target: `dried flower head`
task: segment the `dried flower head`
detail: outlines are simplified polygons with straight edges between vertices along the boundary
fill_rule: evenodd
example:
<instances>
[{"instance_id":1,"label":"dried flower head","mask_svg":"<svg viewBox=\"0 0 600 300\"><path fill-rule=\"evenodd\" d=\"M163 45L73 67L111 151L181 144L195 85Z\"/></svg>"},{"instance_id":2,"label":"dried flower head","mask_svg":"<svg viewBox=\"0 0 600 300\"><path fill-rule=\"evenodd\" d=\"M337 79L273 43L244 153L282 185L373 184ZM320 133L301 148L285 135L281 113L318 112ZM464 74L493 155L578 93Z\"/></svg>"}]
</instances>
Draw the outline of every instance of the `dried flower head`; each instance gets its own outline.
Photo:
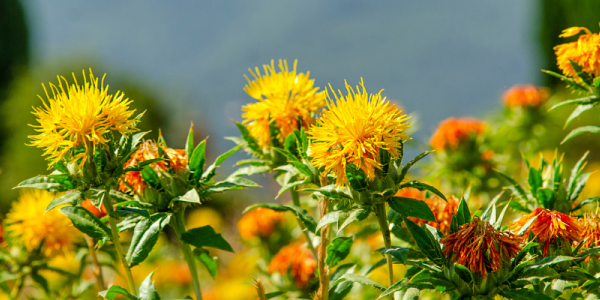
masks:
<instances>
[{"instance_id":1,"label":"dried flower head","mask_svg":"<svg viewBox=\"0 0 600 300\"><path fill-rule=\"evenodd\" d=\"M457 263L463 265L471 270L480 274L484 277L487 277L488 269L494 272L498 271L504 263L509 261L519 253L520 249L520 239L509 232L502 232L497 230L490 224L476 217L470 222L462 225L457 232L453 233L442 238L439 243L444 244L443 253L449 260L454 253L453 259Z\"/></svg>"},{"instance_id":2,"label":"dried flower head","mask_svg":"<svg viewBox=\"0 0 600 300\"><path fill-rule=\"evenodd\" d=\"M293 70L289 71L286 60L279 60L280 73L276 71L273 60L270 65L264 65L265 74L261 75L260 71L257 67L255 71L249 70L254 78L253 82L246 76L248 83L243 90L259 102L248 104L242 108L244 121L253 137L257 139L259 144L264 147L271 145L271 139L269 127L270 122L274 122L280 131L278 137L281 142L296 129L307 128L314 123L313 115L326 105L324 92L318 92L319 87L314 87L314 80L309 77L310 73L297 73L296 69L297 61L294 62Z\"/></svg>"},{"instance_id":3,"label":"dried flower head","mask_svg":"<svg viewBox=\"0 0 600 300\"><path fill-rule=\"evenodd\" d=\"M27 250L31 251L37 248L43 239L44 243L42 252L49 257L61 254L67 253L73 249L75 240L80 236L79 231L73 227L71 221L57 210L53 210L46 212L46 208L54 198L60 195L36 189L34 190L27 190L23 192L17 201L13 203L12 207L6 218L6 230L14 236L25 246Z\"/></svg>"},{"instance_id":4,"label":"dried flower head","mask_svg":"<svg viewBox=\"0 0 600 300\"><path fill-rule=\"evenodd\" d=\"M509 107L538 107L547 102L549 95L549 90L546 88L537 87L531 84L525 85L516 85L507 90L503 95L504 104Z\"/></svg>"},{"instance_id":5,"label":"dried flower head","mask_svg":"<svg viewBox=\"0 0 600 300\"><path fill-rule=\"evenodd\" d=\"M290 270L296 284L299 288L306 289L309 285L309 280L315 276L316 265L316 261L310 250L301 244L295 243L283 247L273 258L267 269L268 273L276 272L283 274L287 274L288 270Z\"/></svg>"},{"instance_id":6,"label":"dried flower head","mask_svg":"<svg viewBox=\"0 0 600 300\"><path fill-rule=\"evenodd\" d=\"M536 208L533 212L520 218L518 221L510 225L510 228L515 231L521 231L525 225L529 223L534 218L536 218L529 226L523 234L527 238L530 232L537 238L540 243L544 243L543 255L547 256L550 243L556 242L557 237L570 244L581 241L581 237L580 235L581 229L576 219L560 212L542 208Z\"/></svg>"},{"instance_id":7,"label":"dried flower head","mask_svg":"<svg viewBox=\"0 0 600 300\"><path fill-rule=\"evenodd\" d=\"M267 238L275 231L276 227L284 221L284 214L267 208L256 208L246 213L238 222L238 229L242 238L245 240L251 240L257 237L262 238Z\"/></svg>"},{"instance_id":8,"label":"dried flower head","mask_svg":"<svg viewBox=\"0 0 600 300\"><path fill-rule=\"evenodd\" d=\"M474 136L479 136L483 134L487 126L482 121L466 118L455 118L451 117L441 122L438 128L433 135L430 141L432 148L438 151L442 151L448 148L455 150L457 149L460 143L469 139Z\"/></svg>"},{"instance_id":9,"label":"dried flower head","mask_svg":"<svg viewBox=\"0 0 600 300\"><path fill-rule=\"evenodd\" d=\"M44 149L44 155L48 157L50 167L66 156L69 162L76 161L81 165L86 161L90 152L94 150L96 146L107 142L106 134L114 131L125 133L136 131L134 127L136 121L129 119L136 110L129 110L129 106L132 101L125 98L123 93L117 92L114 96L108 94L108 86L104 86L103 82L99 85L99 79L94 76L90 69L90 82L83 72L83 85L79 86L73 73L75 84L70 86L64 77L60 77L58 86L50 83L52 98L48 93L45 86L47 101L43 100L43 107L34 108L33 114L37 117L38 125L32 125L39 134L28 136L32 141L30 145ZM83 147L86 151L73 151L78 147Z\"/></svg>"},{"instance_id":10,"label":"dried flower head","mask_svg":"<svg viewBox=\"0 0 600 300\"><path fill-rule=\"evenodd\" d=\"M584 27L572 27L563 31L560 37L571 37L578 34L582 31L586 32L579 36L577 41L563 44L554 47L555 53L557 57L557 64L565 76L573 77L577 81L581 81L581 78L579 77L571 64L571 60L582 66L582 71L595 78L600 76L600 35L593 33Z\"/></svg>"},{"instance_id":11,"label":"dried flower head","mask_svg":"<svg viewBox=\"0 0 600 300\"><path fill-rule=\"evenodd\" d=\"M141 162L154 159L159 158L159 146L164 152L165 156L165 160L156 162L149 165L157 172L167 172L171 170L175 172L187 169L188 163L187 155L185 150L168 148L164 146L158 145L153 140L148 140L141 144L137 151L132 155L129 161L125 164L125 168L136 165ZM134 193L141 194L146 185L146 184L142 178L140 171L132 171L126 173L121 180L119 190L123 191L127 191L131 188L134 192Z\"/></svg>"},{"instance_id":12,"label":"dried flower head","mask_svg":"<svg viewBox=\"0 0 600 300\"><path fill-rule=\"evenodd\" d=\"M375 176L375 169L380 169L379 150L384 149L388 151L392 157L397 158L401 157L401 141L410 139L405 132L410 126L407 121L408 117L394 105L381 96L381 91L376 94L368 94L361 78L360 87L356 86L356 91L346 82L347 95L345 97L340 90L338 95L332 90L335 99L335 103L328 93L328 108L324 110L316 125L311 127L308 133L312 141L310 150L312 154L314 166L324 167L326 173L333 173L336 177L336 186L344 186L348 184L345 169L347 165L353 164L364 171L371 181Z\"/></svg>"}]
</instances>

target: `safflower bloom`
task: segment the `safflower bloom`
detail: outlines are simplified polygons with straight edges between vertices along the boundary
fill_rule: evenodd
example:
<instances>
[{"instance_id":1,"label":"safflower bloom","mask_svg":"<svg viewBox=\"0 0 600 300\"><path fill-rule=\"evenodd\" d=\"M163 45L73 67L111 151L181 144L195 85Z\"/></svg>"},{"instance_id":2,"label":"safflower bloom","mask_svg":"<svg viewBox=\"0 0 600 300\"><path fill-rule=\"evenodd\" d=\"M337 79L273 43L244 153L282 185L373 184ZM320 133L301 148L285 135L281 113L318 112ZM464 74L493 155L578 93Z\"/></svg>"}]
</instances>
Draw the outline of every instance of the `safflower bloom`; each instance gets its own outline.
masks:
<instances>
[{"instance_id":1,"label":"safflower bloom","mask_svg":"<svg viewBox=\"0 0 600 300\"><path fill-rule=\"evenodd\" d=\"M267 271L270 273L277 272L281 274L287 274L288 270L291 269L291 274L294 279L297 286L303 289L308 288L310 279L314 277L316 268L316 262L310 250L300 244L296 243L295 244L291 244L284 247L275 255L268 267Z\"/></svg>"},{"instance_id":2,"label":"safflower bloom","mask_svg":"<svg viewBox=\"0 0 600 300\"><path fill-rule=\"evenodd\" d=\"M79 231L73 227L71 221L57 210L53 210L46 212L46 208L57 195L46 191L36 189L24 191L16 202L14 202L10 211L6 216L7 231L12 233L29 251L36 249L44 238L43 252L46 256L51 257L61 254L69 253L73 249L76 238L80 236Z\"/></svg>"},{"instance_id":3,"label":"safflower bloom","mask_svg":"<svg viewBox=\"0 0 600 300\"><path fill-rule=\"evenodd\" d=\"M568 76L580 82L581 78L577 74L570 61L573 61L582 67L582 71L595 78L600 76L600 35L593 33L584 27L572 27L562 31L564 32L558 37L571 37L578 34L582 31L586 32L579 36L577 41L563 44L554 47L555 53L557 57L557 64L565 76Z\"/></svg>"},{"instance_id":4,"label":"safflower bloom","mask_svg":"<svg viewBox=\"0 0 600 300\"><path fill-rule=\"evenodd\" d=\"M271 142L269 127L270 122L274 122L280 131L277 138L282 142L288 135L301 128L308 129L310 125L314 123L313 115L326 105L325 95L322 91L318 92L319 87L314 87L314 79L310 79L310 72L305 73L297 73L296 69L297 61L294 62L293 70L289 71L286 60L279 60L280 73L276 71L273 60L270 65L264 65L265 74L261 75L260 71L257 67L255 71L249 70L254 78L253 82L245 75L248 82L244 89L246 93L260 102L249 104L243 107L244 114L242 115L252 137L256 138L262 147L270 146Z\"/></svg>"},{"instance_id":5,"label":"safflower bloom","mask_svg":"<svg viewBox=\"0 0 600 300\"><path fill-rule=\"evenodd\" d=\"M501 267L503 263L508 261L515 257L521 249L520 244L520 239L509 232L502 232L497 230L490 224L476 217L470 222L462 225L457 232L448 235L440 239L440 243L444 245L442 252L449 260L454 253L453 260L460 264L475 272L480 273L485 279L488 269L494 272L498 271Z\"/></svg>"},{"instance_id":6,"label":"safflower bloom","mask_svg":"<svg viewBox=\"0 0 600 300\"><path fill-rule=\"evenodd\" d=\"M531 84L525 85L516 85L512 87L504 93L502 97L506 106L511 107L538 107L547 102L549 96L549 92L547 88L543 88L537 87Z\"/></svg>"},{"instance_id":7,"label":"safflower bloom","mask_svg":"<svg viewBox=\"0 0 600 300\"><path fill-rule=\"evenodd\" d=\"M129 106L132 101L124 97L124 94L119 91L113 96L108 94L108 86L105 87L103 81L99 84L99 79L95 77L90 70L90 82L83 73L84 84L79 86L73 73L75 84L69 86L67 80L63 77L58 77L59 82L58 87L50 82L51 98L45 86L47 101L39 97L43 102L43 107L34 108L33 114L37 117L38 125L31 125L40 134L28 136L32 141L30 145L35 146L44 150L44 154L50 162L50 167L66 156L69 162L78 161L80 166L84 164L96 146L104 144L108 141L105 135L114 130L120 133L128 133L138 130L134 128L136 121L129 119L136 110L129 110ZM75 149L81 146L85 147L85 151L77 153Z\"/></svg>"},{"instance_id":8,"label":"safflower bloom","mask_svg":"<svg viewBox=\"0 0 600 300\"><path fill-rule=\"evenodd\" d=\"M149 165L157 172L166 172L170 170L177 172L187 169L188 161L186 151L179 149L173 149L160 145L150 139L141 144L137 151L133 154L128 162L124 166L125 168L136 165L140 162L160 158L158 148L161 147L165 155L165 160L156 162ZM119 190L126 192L131 188L136 194L142 194L143 190L146 186L140 171L130 171L125 174L120 182Z\"/></svg>"},{"instance_id":9,"label":"safflower bloom","mask_svg":"<svg viewBox=\"0 0 600 300\"><path fill-rule=\"evenodd\" d=\"M310 149L312 161L316 167L324 167L326 173L332 172L336 177L336 186L346 186L348 182L345 170L347 165L352 164L361 169L367 174L369 180L373 180L375 176L375 169L382 169L379 160L379 149L386 149L393 158L399 158L401 154L400 150L402 140L411 139L403 132L410 127L407 115L381 96L381 91L376 94L368 94L361 78L360 87L356 86L356 92L349 84L345 83L348 94L343 96L341 90L339 96L332 90L335 99L335 103L327 92L328 105L315 125L311 127L308 133L312 142Z\"/></svg>"},{"instance_id":10,"label":"safflower bloom","mask_svg":"<svg viewBox=\"0 0 600 300\"><path fill-rule=\"evenodd\" d=\"M586 213L582 218L578 218L578 224L581 229L581 239L583 243L583 247L588 248L596 247L600 245L600 216L595 213Z\"/></svg>"},{"instance_id":11,"label":"safflower bloom","mask_svg":"<svg viewBox=\"0 0 600 300\"><path fill-rule=\"evenodd\" d=\"M237 225L241 236L244 240L251 240L256 237L263 238L267 238L275 231L276 227L282 223L284 219L284 214L270 209L259 207L248 212L239 220Z\"/></svg>"},{"instance_id":12,"label":"safflower bloom","mask_svg":"<svg viewBox=\"0 0 600 300\"><path fill-rule=\"evenodd\" d=\"M576 219L563 213L542 208L536 208L533 212L522 217L516 222L510 225L510 228L517 232L521 230L532 218L537 217L524 233L524 236L527 238L530 232L537 238L540 243L544 243L543 255L546 256L548 255L549 244L554 242L558 238L570 244L581 241L581 237L580 235L581 229Z\"/></svg>"},{"instance_id":13,"label":"safflower bloom","mask_svg":"<svg viewBox=\"0 0 600 300\"><path fill-rule=\"evenodd\" d=\"M409 198L424 201L432 211L437 221L435 222L425 220L413 217L409 217L409 219L418 225L427 224L439 230L443 233L448 233L449 231L452 217L458 209L459 201L456 197L452 196L447 197L447 202L436 196L425 198L425 193L414 188L399 189L395 196Z\"/></svg>"},{"instance_id":14,"label":"safflower bloom","mask_svg":"<svg viewBox=\"0 0 600 300\"><path fill-rule=\"evenodd\" d=\"M467 140L473 136L479 136L483 134L486 129L486 124L479 120L464 118L455 118L451 117L441 122L438 128L433 135L430 141L432 148L438 151L442 151L448 148L456 150L461 142Z\"/></svg>"}]
</instances>

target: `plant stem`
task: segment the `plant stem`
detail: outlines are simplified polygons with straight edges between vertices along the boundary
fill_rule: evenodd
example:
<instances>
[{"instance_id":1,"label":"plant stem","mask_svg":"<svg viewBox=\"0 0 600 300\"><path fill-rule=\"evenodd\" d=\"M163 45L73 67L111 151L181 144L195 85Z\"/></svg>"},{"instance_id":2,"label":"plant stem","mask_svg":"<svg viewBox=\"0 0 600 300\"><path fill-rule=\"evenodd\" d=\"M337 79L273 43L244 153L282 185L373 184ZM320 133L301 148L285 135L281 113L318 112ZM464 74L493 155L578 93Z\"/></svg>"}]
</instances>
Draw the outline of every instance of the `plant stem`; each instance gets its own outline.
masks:
<instances>
[{"instance_id":1,"label":"plant stem","mask_svg":"<svg viewBox=\"0 0 600 300\"><path fill-rule=\"evenodd\" d=\"M375 212L379 222L380 228L384 241L385 248L387 249L391 248L391 235L389 229L389 225L387 219L386 213L385 202L384 203L376 204L375 207ZM393 273L393 269L392 258L391 254L385 254L388 270L388 280L389 286L387 287L394 285ZM394 300L393 299L393 295L390 295L390 299Z\"/></svg>"},{"instance_id":2,"label":"plant stem","mask_svg":"<svg viewBox=\"0 0 600 300\"><path fill-rule=\"evenodd\" d=\"M96 253L94 247L94 242L92 238L86 235L86 241L88 245L93 264L94 264L95 268L95 269L94 273L96 278L98 287L99 287L100 291L106 290L106 288L103 277L101 266L97 258Z\"/></svg>"},{"instance_id":3,"label":"plant stem","mask_svg":"<svg viewBox=\"0 0 600 300\"><path fill-rule=\"evenodd\" d=\"M296 218L304 234L307 241L308 246L312 253L315 259L317 259L317 253L312 242L312 240L308 231L306 227L300 218L297 216ZM299 194L297 190L291 188L290 192L292 197L293 205L298 207L302 207L300 205Z\"/></svg>"},{"instance_id":4,"label":"plant stem","mask_svg":"<svg viewBox=\"0 0 600 300\"><path fill-rule=\"evenodd\" d=\"M24 280L24 276L26 275L20 275L17 279L13 288L10 295L10 299L15 300L17 299L20 293L23 286Z\"/></svg>"},{"instance_id":5,"label":"plant stem","mask_svg":"<svg viewBox=\"0 0 600 300\"><path fill-rule=\"evenodd\" d=\"M325 264L326 253L326 249L328 245L328 241L329 225L321 227L321 242L319 246L318 257L318 264L320 287L319 286L320 296L321 296L320 300L328 300L329 294L329 270ZM319 210L320 218L321 220L325 214L326 216L329 203L329 197L323 197L319 204ZM321 186L327 186L327 178L326 174L321 174L320 179Z\"/></svg>"},{"instance_id":6,"label":"plant stem","mask_svg":"<svg viewBox=\"0 0 600 300\"><path fill-rule=\"evenodd\" d=\"M121 262L125 270L127 281L128 281L129 291L132 295L137 296L136 288L131 271L127 263L121 243L118 228L117 229L115 218L110 214L113 213L113 206L110 195L110 187L107 186L105 190L104 202L103 204L105 207L109 216L109 222L112 234L112 241L114 245Z\"/></svg>"},{"instance_id":7,"label":"plant stem","mask_svg":"<svg viewBox=\"0 0 600 300\"><path fill-rule=\"evenodd\" d=\"M201 288L197 269L190 245L182 241L181 238L182 234L185 233L184 214L184 210L185 209L181 208L172 214L171 221L171 225L175 232L186 262L188 266L191 276L196 297L197 300L201 300L202 298Z\"/></svg>"}]
</instances>

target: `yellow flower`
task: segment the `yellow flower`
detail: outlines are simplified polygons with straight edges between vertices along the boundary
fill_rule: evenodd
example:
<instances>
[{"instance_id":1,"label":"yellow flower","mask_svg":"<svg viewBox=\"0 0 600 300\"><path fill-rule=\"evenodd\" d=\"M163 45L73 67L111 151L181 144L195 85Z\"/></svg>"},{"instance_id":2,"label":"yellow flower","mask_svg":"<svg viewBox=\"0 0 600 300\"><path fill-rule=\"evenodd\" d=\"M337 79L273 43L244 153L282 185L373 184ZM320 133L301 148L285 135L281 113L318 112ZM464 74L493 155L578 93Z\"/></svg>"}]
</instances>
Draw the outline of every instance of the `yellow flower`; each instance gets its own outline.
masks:
<instances>
[{"instance_id":1,"label":"yellow flower","mask_svg":"<svg viewBox=\"0 0 600 300\"><path fill-rule=\"evenodd\" d=\"M336 186L344 186L348 183L345 172L347 164L353 164L364 170L370 180L374 179L376 169L380 169L379 156L379 149L385 149L395 158L400 157L401 140L411 139L404 132L409 126L407 115L402 115L400 110L381 96L381 91L376 94L368 94L361 78L361 88L357 86L356 91L346 83L347 96L343 96L341 90L339 96L332 90L336 102L335 104L327 92L328 108L324 110L316 125L311 127L308 133L312 141L310 151L316 166L325 168L325 173L333 172L336 177Z\"/></svg>"},{"instance_id":2,"label":"yellow flower","mask_svg":"<svg viewBox=\"0 0 600 300\"><path fill-rule=\"evenodd\" d=\"M294 64L293 70L289 72L286 60L279 60L280 72L276 72L273 60L270 65L264 65L265 76L261 75L260 71L257 67L255 71L249 70L253 77L254 81L245 76L248 82L244 89L247 94L260 101L246 105L241 109L246 113L242 115L252 137L256 138L261 146L265 147L271 145L271 138L268 124L273 121L280 131L278 138L281 142L296 129L305 128L314 123L313 114L326 105L324 92L318 92L319 87L314 87L314 80L309 78L310 73L296 73L297 60Z\"/></svg>"},{"instance_id":3,"label":"yellow flower","mask_svg":"<svg viewBox=\"0 0 600 300\"><path fill-rule=\"evenodd\" d=\"M570 37L580 33L581 31L585 31L585 33L579 36L576 42L562 44L554 47L555 53L557 57L557 62L558 66L562 71L565 76L569 76L573 78L577 81L581 81L581 79L573 68L570 61L574 61L582 67L582 71L594 77L600 76L600 35L596 33L591 33L587 28L581 27L572 27L563 31L560 37Z\"/></svg>"},{"instance_id":4,"label":"yellow flower","mask_svg":"<svg viewBox=\"0 0 600 300\"><path fill-rule=\"evenodd\" d=\"M50 162L50 167L66 156L70 162L80 160L80 165L84 164L89 152L93 150L97 145L107 143L106 135L113 130L123 133L135 131L135 121L129 119L136 110L129 110L130 99L124 98L124 93L118 92L113 96L108 94L108 86L104 86L103 79L99 87L99 78L94 77L90 69L90 82L83 73L84 84L79 86L73 73L75 84L69 86L67 80L63 77L58 77L59 82L58 86L50 83L52 98L45 87L47 101L43 100L43 107L34 108L33 114L37 117L38 125L32 125L39 134L28 136L32 139L31 146L35 146L44 150L44 154ZM86 150L78 153L71 150L82 145Z\"/></svg>"},{"instance_id":5,"label":"yellow flower","mask_svg":"<svg viewBox=\"0 0 600 300\"><path fill-rule=\"evenodd\" d=\"M15 237L30 251L35 250L44 238L43 253L50 257L61 254L69 253L73 249L75 239L80 236L78 230L73 227L71 221L57 210L45 212L47 206L53 199L59 195L36 189L24 191L21 195L18 201L14 202L11 210L6 217L7 230L11 235Z\"/></svg>"}]
</instances>

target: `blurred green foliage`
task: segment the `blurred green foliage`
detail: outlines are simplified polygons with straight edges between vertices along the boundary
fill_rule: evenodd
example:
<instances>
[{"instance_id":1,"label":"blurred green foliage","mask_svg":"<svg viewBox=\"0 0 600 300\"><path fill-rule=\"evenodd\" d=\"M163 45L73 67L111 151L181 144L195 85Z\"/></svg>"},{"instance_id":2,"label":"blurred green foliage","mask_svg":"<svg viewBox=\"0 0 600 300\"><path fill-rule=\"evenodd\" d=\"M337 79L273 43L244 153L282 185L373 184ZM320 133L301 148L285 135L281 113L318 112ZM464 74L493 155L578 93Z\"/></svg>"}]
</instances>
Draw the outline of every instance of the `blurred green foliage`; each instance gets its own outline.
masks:
<instances>
[{"instance_id":1,"label":"blurred green foliage","mask_svg":"<svg viewBox=\"0 0 600 300\"><path fill-rule=\"evenodd\" d=\"M22 71L13 81L7 89L6 97L0 111L2 130L5 134L5 142L0 152L0 190L4 191L0 196L0 214L6 213L11 202L18 196L18 192L11 189L24 179L40 174L47 174L47 163L42 156L43 150L26 145L29 141L28 136L36 133L29 124L36 124L36 120L32 113L32 107L42 106L42 101L37 95L47 99L41 83L44 83L48 88L48 83L58 84L56 75L64 76L69 82L73 84L73 72L81 85L82 79L82 70L87 70L91 64L70 62L68 63ZM158 137L158 128L166 128L169 114L164 108L159 106L154 88L149 87L130 76L125 75L97 66L92 68L95 76L102 77L106 72L105 84L110 86L109 93L113 94L120 90L124 93L127 98L133 99L132 108L136 109L136 113L146 112L138 128L143 131L153 130L147 137L154 139Z\"/></svg>"}]
</instances>

